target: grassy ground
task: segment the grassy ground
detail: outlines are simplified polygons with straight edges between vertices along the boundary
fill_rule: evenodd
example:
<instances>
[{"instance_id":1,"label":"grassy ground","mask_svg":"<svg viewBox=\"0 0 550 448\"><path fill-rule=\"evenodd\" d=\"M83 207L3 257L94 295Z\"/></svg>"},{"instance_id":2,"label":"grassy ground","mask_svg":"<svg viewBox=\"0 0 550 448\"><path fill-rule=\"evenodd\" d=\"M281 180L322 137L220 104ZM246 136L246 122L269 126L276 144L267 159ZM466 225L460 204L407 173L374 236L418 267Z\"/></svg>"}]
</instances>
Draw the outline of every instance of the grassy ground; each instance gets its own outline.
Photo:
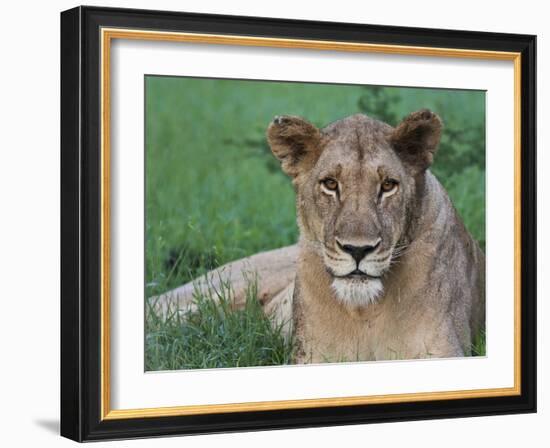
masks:
<instances>
[{"instance_id":1,"label":"grassy ground","mask_svg":"<svg viewBox=\"0 0 550 448\"><path fill-rule=\"evenodd\" d=\"M346 86L155 77L146 78L146 296L151 296L180 285L221 264L261 251L294 243L297 237L293 192L289 180L281 173L278 163L267 148L264 136L266 126L275 114L301 115L320 126L357 112L364 112L393 124L412 111L427 107L440 114L446 124L444 136L433 170L445 186L467 227L483 248L485 244L485 201L484 94L480 92ZM245 311L232 314L226 307L212 308L204 298L198 297L199 312L185 323L175 316L166 320L149 313L146 324L146 370L280 364L288 361L291 348L257 311L253 299Z\"/></svg>"},{"instance_id":2,"label":"grassy ground","mask_svg":"<svg viewBox=\"0 0 550 448\"><path fill-rule=\"evenodd\" d=\"M183 316L176 312L161 317L149 308L147 323L148 327L147 342L146 370L174 370L178 369L263 366L289 364L292 359L293 345L292 340L286 340L282 325L273 325L265 315L257 298L256 284L251 282L247 295L245 309L236 311L231 309L232 297L231 285L224 284L216 291L211 289L206 296L196 295L196 311Z\"/></svg>"}]
</instances>

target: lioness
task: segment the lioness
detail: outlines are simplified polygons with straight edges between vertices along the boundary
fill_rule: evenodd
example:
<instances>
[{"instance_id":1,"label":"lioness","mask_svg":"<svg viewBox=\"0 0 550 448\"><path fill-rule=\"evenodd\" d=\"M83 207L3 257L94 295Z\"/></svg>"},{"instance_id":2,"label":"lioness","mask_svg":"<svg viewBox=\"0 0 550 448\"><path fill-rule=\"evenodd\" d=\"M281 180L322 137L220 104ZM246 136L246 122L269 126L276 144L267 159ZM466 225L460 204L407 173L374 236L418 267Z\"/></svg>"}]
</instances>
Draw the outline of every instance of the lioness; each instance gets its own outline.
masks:
<instances>
[{"instance_id":1,"label":"lioness","mask_svg":"<svg viewBox=\"0 0 550 448\"><path fill-rule=\"evenodd\" d=\"M265 286L260 295L267 311L291 322L297 345L296 363L312 363L330 361L376 360L463 356L471 353L472 340L485 323L484 255L464 226L443 187L429 170L439 143L442 126L440 118L428 109L409 114L396 128L364 115L353 115L319 129L304 119L292 116L277 116L268 127L267 138L273 154L280 160L283 171L291 177L296 193L297 218L300 234L298 245L259 255L231 264L234 269L228 278L237 282L236 301L242 303L242 293L235 272L244 267L260 273L260 280ZM188 301L189 286L173 291L181 304Z\"/></svg>"}]
</instances>

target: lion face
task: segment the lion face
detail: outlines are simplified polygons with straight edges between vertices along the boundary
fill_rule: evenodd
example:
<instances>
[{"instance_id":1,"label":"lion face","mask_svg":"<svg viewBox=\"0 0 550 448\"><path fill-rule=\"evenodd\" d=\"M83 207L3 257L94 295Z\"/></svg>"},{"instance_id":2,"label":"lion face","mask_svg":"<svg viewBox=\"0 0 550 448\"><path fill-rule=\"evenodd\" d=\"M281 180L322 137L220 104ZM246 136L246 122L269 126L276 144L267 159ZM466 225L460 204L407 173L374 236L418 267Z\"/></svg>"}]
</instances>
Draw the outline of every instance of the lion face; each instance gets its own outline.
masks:
<instances>
[{"instance_id":1,"label":"lion face","mask_svg":"<svg viewBox=\"0 0 550 448\"><path fill-rule=\"evenodd\" d=\"M377 301L384 291L384 278L406 243L406 234L420 198L425 171L430 165L438 143L441 129L441 120L430 111L424 110L410 115L396 128L363 115L355 115L336 122L320 130L300 117L276 117L268 129L268 139L273 152L281 161L283 170L292 177L297 197L297 213L302 243L307 245L318 254L331 278L336 298L346 305L364 306Z\"/></svg>"}]
</instances>

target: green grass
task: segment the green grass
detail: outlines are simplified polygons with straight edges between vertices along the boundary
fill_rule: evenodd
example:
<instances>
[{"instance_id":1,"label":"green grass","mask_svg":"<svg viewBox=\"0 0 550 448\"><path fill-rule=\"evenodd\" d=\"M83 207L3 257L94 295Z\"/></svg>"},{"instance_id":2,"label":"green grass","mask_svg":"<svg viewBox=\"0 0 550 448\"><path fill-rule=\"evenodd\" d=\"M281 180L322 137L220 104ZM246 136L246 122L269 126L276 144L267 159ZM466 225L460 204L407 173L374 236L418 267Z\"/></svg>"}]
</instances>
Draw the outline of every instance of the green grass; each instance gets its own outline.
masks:
<instances>
[{"instance_id":1,"label":"green grass","mask_svg":"<svg viewBox=\"0 0 550 448\"><path fill-rule=\"evenodd\" d=\"M485 356L486 354L486 336L485 329L484 329L480 331L480 332L474 339L471 350L472 350L472 356Z\"/></svg>"},{"instance_id":2,"label":"green grass","mask_svg":"<svg viewBox=\"0 0 550 448\"><path fill-rule=\"evenodd\" d=\"M146 77L146 296L150 297L185 283L219 265L258 252L294 243L298 235L295 218L294 194L289 179L284 176L265 142L265 129L274 116L280 114L301 115L320 127L354 113L363 112L393 124L412 111L427 107L440 114L445 123L445 130L433 170L446 188L467 227L484 249L485 243L485 137L484 130L485 100L483 92L287 83L159 77ZM146 364L148 370L241 365L245 362L260 366L266 352L279 353L272 359L283 360L279 337L268 332L263 320L255 330L256 342L247 341L243 358L238 357L231 341L244 341L238 325L222 325L233 318L233 313L222 307L220 312L198 296L201 324L194 329L177 315L166 321L150 314L146 327ZM233 319L239 322L248 315L260 318L250 303L244 312L238 312ZM208 312L223 331L223 335L205 328Z\"/></svg>"},{"instance_id":3,"label":"green grass","mask_svg":"<svg viewBox=\"0 0 550 448\"><path fill-rule=\"evenodd\" d=\"M231 286L223 283L218 290L209 289L208 295L195 294L196 309L183 315L173 310L162 316L149 307L146 317L146 370L165 370L234 367L266 366L290 364L292 359L293 345L292 339L285 339L282 324L275 324L265 315L257 298L256 282L251 282L247 294L245 307L241 310L231 309L232 297Z\"/></svg>"}]
</instances>

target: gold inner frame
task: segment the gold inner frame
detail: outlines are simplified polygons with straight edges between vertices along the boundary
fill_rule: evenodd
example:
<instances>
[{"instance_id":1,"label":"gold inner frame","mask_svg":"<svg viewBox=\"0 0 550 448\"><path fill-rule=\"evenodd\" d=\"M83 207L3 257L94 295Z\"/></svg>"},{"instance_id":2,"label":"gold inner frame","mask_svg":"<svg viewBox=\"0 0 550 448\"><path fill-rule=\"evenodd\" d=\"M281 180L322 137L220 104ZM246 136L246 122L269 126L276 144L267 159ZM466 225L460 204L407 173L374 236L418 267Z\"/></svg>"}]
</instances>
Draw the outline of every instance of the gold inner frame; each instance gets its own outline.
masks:
<instances>
[{"instance_id":1,"label":"gold inner frame","mask_svg":"<svg viewBox=\"0 0 550 448\"><path fill-rule=\"evenodd\" d=\"M131 29L101 28L101 210L101 407L101 420L206 414L215 413L292 409L438 400L509 396L521 394L521 323L520 319L521 303L521 139L521 53L461 49L311 40L169 32L148 31ZM513 61L514 65L514 387L501 388L361 396L309 399L163 407L131 409L110 409L110 386L110 218L110 52L112 39L163 41L224 45L287 48L427 56Z\"/></svg>"}]
</instances>

